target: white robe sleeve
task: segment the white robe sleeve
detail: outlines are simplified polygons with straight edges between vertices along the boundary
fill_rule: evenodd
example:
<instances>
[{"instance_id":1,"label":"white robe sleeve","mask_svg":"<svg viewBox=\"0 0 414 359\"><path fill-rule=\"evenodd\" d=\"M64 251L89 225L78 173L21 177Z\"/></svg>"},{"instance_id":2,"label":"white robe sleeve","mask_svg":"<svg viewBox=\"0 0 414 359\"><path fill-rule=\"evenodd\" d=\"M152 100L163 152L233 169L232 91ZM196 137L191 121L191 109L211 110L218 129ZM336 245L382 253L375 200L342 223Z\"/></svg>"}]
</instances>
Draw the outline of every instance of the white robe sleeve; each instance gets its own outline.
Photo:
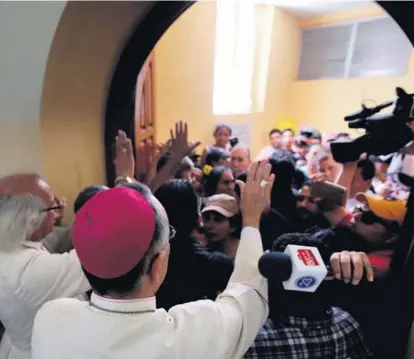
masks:
<instances>
[{"instance_id":1,"label":"white robe sleeve","mask_svg":"<svg viewBox=\"0 0 414 359\"><path fill-rule=\"evenodd\" d=\"M44 303L51 300L64 297L73 297L82 294L91 289L90 285L83 272L75 250L73 250L68 253L62 254L51 254L45 251L40 251L30 259L25 269L20 276L19 280L20 282L17 288L18 296L34 306L40 306Z\"/></svg>"}]
</instances>

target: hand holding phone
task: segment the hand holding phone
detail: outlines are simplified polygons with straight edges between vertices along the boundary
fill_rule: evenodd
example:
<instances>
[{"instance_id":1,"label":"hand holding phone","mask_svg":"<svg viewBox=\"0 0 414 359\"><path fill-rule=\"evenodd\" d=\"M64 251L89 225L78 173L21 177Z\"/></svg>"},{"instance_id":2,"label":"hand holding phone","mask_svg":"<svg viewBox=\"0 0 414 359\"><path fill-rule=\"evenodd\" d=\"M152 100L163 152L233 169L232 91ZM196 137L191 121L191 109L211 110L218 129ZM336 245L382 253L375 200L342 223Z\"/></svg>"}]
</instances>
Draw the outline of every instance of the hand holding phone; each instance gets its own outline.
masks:
<instances>
[{"instance_id":1,"label":"hand holding phone","mask_svg":"<svg viewBox=\"0 0 414 359\"><path fill-rule=\"evenodd\" d=\"M346 201L346 188L342 186L326 181L319 181L311 184L311 196L315 198L319 198L323 200L326 200L337 206L344 206Z\"/></svg>"},{"instance_id":2,"label":"hand holding phone","mask_svg":"<svg viewBox=\"0 0 414 359\"><path fill-rule=\"evenodd\" d=\"M237 137L233 137L235 138L232 138L229 140L231 148L235 147L239 142L239 139Z\"/></svg>"}]
</instances>

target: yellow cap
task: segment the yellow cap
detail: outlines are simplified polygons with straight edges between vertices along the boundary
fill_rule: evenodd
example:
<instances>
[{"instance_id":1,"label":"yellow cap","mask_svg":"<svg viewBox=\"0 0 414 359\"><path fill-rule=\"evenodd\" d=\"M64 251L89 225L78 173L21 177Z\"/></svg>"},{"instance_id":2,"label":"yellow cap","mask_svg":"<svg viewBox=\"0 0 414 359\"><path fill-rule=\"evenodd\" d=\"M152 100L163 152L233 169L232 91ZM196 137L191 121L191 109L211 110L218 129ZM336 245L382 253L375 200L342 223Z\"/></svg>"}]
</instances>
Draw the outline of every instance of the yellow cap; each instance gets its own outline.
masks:
<instances>
[{"instance_id":1,"label":"yellow cap","mask_svg":"<svg viewBox=\"0 0 414 359\"><path fill-rule=\"evenodd\" d=\"M377 216L383 219L391 221L395 221L402 225L404 218L407 211L407 201L399 199L385 199L382 197L376 195L364 193L357 193L356 199L361 202L366 202L370 210Z\"/></svg>"}]
</instances>

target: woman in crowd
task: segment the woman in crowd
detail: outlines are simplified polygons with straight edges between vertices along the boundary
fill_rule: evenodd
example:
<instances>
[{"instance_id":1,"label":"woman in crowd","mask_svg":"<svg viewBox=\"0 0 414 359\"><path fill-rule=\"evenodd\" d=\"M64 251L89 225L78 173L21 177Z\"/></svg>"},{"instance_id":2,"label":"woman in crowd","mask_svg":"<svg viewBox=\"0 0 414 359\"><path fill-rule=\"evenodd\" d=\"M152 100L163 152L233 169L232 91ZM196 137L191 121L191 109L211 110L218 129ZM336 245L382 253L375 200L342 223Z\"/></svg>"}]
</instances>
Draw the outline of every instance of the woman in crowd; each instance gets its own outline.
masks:
<instances>
[{"instance_id":1,"label":"woman in crowd","mask_svg":"<svg viewBox=\"0 0 414 359\"><path fill-rule=\"evenodd\" d=\"M213 133L214 138L215 142L213 146L211 147L217 147L222 149L226 151L229 151L231 147L230 142L230 138L232 134L232 130L229 126L222 124L221 125L217 125Z\"/></svg>"},{"instance_id":2,"label":"woman in crowd","mask_svg":"<svg viewBox=\"0 0 414 359\"><path fill-rule=\"evenodd\" d=\"M204 193L205 197L209 197L216 194L221 194L223 193L231 196L235 196L235 180L231 168L224 166L218 166L213 168L209 174L205 175L204 180Z\"/></svg>"}]
</instances>

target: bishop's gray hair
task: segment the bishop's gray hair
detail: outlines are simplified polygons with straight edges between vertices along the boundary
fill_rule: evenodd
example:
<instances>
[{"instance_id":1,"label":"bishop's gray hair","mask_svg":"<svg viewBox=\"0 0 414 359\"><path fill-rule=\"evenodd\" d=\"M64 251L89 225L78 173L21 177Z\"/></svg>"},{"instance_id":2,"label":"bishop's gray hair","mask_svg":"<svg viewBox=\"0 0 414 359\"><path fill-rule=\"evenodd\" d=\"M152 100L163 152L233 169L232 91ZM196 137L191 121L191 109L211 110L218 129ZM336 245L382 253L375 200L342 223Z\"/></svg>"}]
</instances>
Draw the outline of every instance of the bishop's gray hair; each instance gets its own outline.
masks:
<instances>
[{"instance_id":1,"label":"bishop's gray hair","mask_svg":"<svg viewBox=\"0 0 414 359\"><path fill-rule=\"evenodd\" d=\"M155 228L152 241L149 248L144 256L142 260L143 264L143 273L146 273L155 255L156 255L165 247L167 240L168 242L169 224L168 218L165 214L164 217L161 212L162 205L153 195L150 189L145 185L139 182L131 183L124 186L125 187L135 190L140 193L144 196L151 206L154 212L156 221L155 222Z\"/></svg>"},{"instance_id":2,"label":"bishop's gray hair","mask_svg":"<svg viewBox=\"0 0 414 359\"><path fill-rule=\"evenodd\" d=\"M21 246L34 232L41 224L45 217L45 213L42 211L45 205L43 201L40 197L29 194L23 194L19 195L0 195L0 252L9 252Z\"/></svg>"}]
</instances>

